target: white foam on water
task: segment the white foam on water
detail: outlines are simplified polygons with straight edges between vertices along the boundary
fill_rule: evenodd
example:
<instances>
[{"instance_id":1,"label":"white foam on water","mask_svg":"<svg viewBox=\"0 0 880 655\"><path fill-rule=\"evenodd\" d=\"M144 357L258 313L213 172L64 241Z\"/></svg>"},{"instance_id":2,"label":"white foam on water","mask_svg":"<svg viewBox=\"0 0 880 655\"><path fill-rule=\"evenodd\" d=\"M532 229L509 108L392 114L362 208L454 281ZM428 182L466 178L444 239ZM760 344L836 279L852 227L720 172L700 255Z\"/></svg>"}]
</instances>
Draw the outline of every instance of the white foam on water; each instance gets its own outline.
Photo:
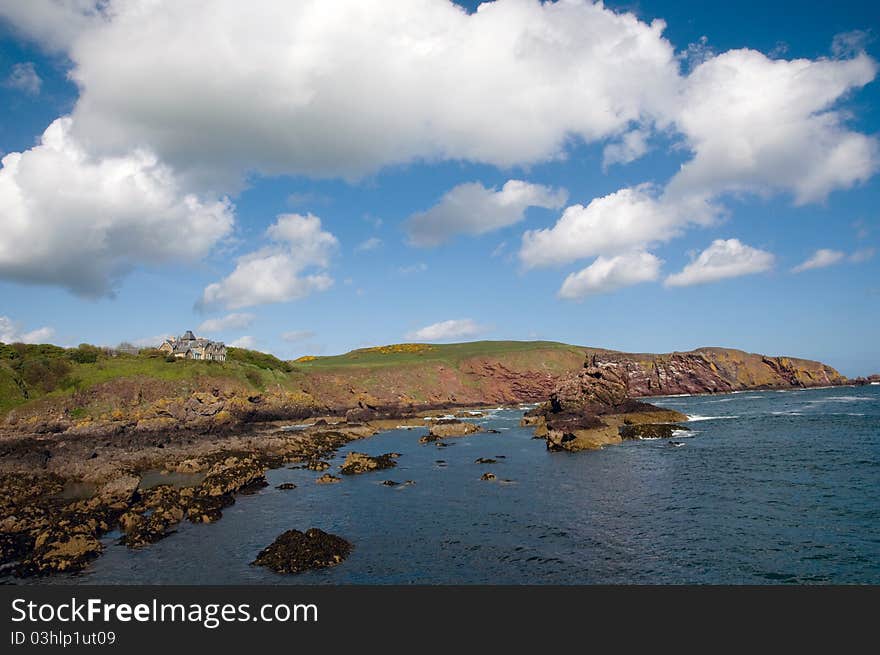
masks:
<instances>
[{"instance_id":1,"label":"white foam on water","mask_svg":"<svg viewBox=\"0 0 880 655\"><path fill-rule=\"evenodd\" d=\"M691 415L687 415L689 422L701 421L712 420L735 419L740 417L736 415L726 416L706 416L695 414Z\"/></svg>"},{"instance_id":2,"label":"white foam on water","mask_svg":"<svg viewBox=\"0 0 880 655\"><path fill-rule=\"evenodd\" d=\"M802 412L796 411L772 411L771 414L776 415L787 415L798 416L802 415Z\"/></svg>"},{"instance_id":3,"label":"white foam on water","mask_svg":"<svg viewBox=\"0 0 880 655\"><path fill-rule=\"evenodd\" d=\"M672 435L676 438L690 438L694 437L696 433L695 431L679 429L680 430L673 430Z\"/></svg>"}]
</instances>

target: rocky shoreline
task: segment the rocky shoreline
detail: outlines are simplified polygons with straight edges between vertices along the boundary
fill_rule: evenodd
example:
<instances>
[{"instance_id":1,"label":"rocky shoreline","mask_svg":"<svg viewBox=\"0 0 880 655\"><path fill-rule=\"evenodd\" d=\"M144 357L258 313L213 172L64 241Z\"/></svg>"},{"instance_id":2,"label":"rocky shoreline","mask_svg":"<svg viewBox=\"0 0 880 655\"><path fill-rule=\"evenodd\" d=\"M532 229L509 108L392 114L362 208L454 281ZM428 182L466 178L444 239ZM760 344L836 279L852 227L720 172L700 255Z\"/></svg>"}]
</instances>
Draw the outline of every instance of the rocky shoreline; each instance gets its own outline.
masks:
<instances>
[{"instance_id":1,"label":"rocky shoreline","mask_svg":"<svg viewBox=\"0 0 880 655\"><path fill-rule=\"evenodd\" d=\"M180 522L209 523L220 520L224 508L234 503L236 495L252 492L266 486L266 470L290 465L324 473L315 479L317 483L339 482L343 479L326 471L331 466L324 460L344 445L394 427L431 428L435 423L441 438L478 432L478 427L437 412L407 413L369 409L372 422L354 420L369 415L361 408L345 417L326 416L294 429L277 421L245 424L238 433L212 431L172 430L164 434L120 433L111 437L98 431L74 436L62 433L5 436L0 441L0 575L28 576L80 571L103 552L102 537L118 529L121 543L130 548L141 548L171 535ZM396 452L376 457L352 451L339 469L344 476L396 467ZM173 481L176 476L189 476L190 486L163 483L163 476ZM156 484L144 487L148 475ZM466 415L473 416L481 413L472 409Z\"/></svg>"},{"instance_id":2,"label":"rocky shoreline","mask_svg":"<svg viewBox=\"0 0 880 655\"><path fill-rule=\"evenodd\" d=\"M298 394L282 393L243 394L237 389L217 388L178 398L152 397L142 389L133 389L116 404L130 410L116 410L98 419L79 420L63 402L11 413L0 430L0 575L38 575L80 571L103 552L102 538L118 529L121 542L130 548L141 548L172 534L181 522L208 523L221 519L223 509L236 501L234 496L266 487L265 471L290 464L322 473L316 483L342 482L323 460L344 445L394 427L428 428L419 441L444 446L446 440L481 432L482 428L462 418L479 418L482 409L498 403L386 403L361 395L353 407L328 408ZM652 363L654 373L646 377L644 366L608 353L590 355L581 370L557 380L548 396L518 398L518 402L544 402L525 414L522 424L535 427L535 436L544 439L548 450L571 452L598 448L627 439L672 438L686 416L636 400L637 396L730 391L733 385L720 383L731 376L716 365L719 355L687 353ZM788 384L779 388L843 384L844 380L811 373L786 360L762 363ZM377 457L351 452L339 471L343 476L395 467L397 454L389 453ZM175 485L174 476L190 476L188 485ZM302 546L302 532L288 538Z\"/></svg>"}]
</instances>

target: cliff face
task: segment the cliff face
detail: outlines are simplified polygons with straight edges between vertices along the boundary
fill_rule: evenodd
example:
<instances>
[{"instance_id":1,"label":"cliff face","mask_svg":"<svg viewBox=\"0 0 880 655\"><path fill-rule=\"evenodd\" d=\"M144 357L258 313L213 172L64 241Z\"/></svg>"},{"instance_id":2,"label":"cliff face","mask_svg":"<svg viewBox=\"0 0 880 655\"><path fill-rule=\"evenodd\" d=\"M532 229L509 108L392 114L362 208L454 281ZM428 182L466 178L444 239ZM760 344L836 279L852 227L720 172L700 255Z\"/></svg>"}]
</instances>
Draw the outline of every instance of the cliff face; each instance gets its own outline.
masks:
<instances>
[{"instance_id":1,"label":"cliff face","mask_svg":"<svg viewBox=\"0 0 880 655\"><path fill-rule=\"evenodd\" d=\"M730 349L716 348L703 348L694 351L657 355L614 353L595 354L592 359L594 364L613 367L626 377L631 395L642 396L726 392L750 389L825 386L847 383L847 379L831 367L816 361L784 357L772 357Z\"/></svg>"}]
</instances>

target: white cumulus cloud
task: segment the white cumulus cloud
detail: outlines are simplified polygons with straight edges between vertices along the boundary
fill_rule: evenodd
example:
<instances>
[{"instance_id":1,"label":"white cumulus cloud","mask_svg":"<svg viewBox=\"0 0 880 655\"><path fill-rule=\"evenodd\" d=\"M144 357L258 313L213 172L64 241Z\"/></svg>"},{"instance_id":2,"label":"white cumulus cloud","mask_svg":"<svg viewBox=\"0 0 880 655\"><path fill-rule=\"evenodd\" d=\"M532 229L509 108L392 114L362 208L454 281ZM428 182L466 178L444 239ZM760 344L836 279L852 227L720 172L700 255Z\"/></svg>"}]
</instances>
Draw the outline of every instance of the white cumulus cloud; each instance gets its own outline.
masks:
<instances>
[{"instance_id":1,"label":"white cumulus cloud","mask_svg":"<svg viewBox=\"0 0 880 655\"><path fill-rule=\"evenodd\" d=\"M55 330L50 327L43 327L30 331L22 331L20 324L5 316L0 316L0 342L7 343L24 343L28 344L45 343L55 334Z\"/></svg>"},{"instance_id":2,"label":"white cumulus cloud","mask_svg":"<svg viewBox=\"0 0 880 655\"><path fill-rule=\"evenodd\" d=\"M60 285L79 295L93 297L110 294L118 279L135 266L198 260L230 233L234 222L232 206L226 199L205 199L182 190L173 172L147 151L136 150L119 157L94 158L70 135L71 118L62 118L54 121L44 133L38 146L24 152L13 152L3 157L0 172L0 215L4 224L0 234L0 276L18 282Z\"/></svg>"},{"instance_id":3,"label":"white cumulus cloud","mask_svg":"<svg viewBox=\"0 0 880 655\"><path fill-rule=\"evenodd\" d=\"M717 239L680 272L667 277L664 283L668 286L687 286L763 272L772 268L775 260L774 254L745 245L737 239Z\"/></svg>"},{"instance_id":4,"label":"white cumulus cloud","mask_svg":"<svg viewBox=\"0 0 880 655\"><path fill-rule=\"evenodd\" d=\"M558 294L561 299L578 300L590 295L605 293L636 284L655 280L658 278L662 261L652 254L645 252L635 252L608 258L600 256L590 265L579 272L570 274L565 280Z\"/></svg>"},{"instance_id":5,"label":"white cumulus cloud","mask_svg":"<svg viewBox=\"0 0 880 655\"><path fill-rule=\"evenodd\" d=\"M426 211L417 213L408 219L406 227L412 245L425 246L437 245L457 234L480 235L522 221L527 207L540 207L555 209L562 207L567 199L567 191L518 180L508 180L501 189L488 188L477 182L461 184L448 191L437 205Z\"/></svg>"},{"instance_id":6,"label":"white cumulus cloud","mask_svg":"<svg viewBox=\"0 0 880 655\"><path fill-rule=\"evenodd\" d=\"M285 302L302 298L314 292L325 291L333 285L333 279L321 269L328 268L330 257L339 245L335 235L322 229L321 220L313 215L286 214L278 217L277 221L266 230L267 236L275 243L239 258L232 273L219 282L211 284L205 288L201 302L204 307L220 305L233 309L270 303Z\"/></svg>"},{"instance_id":7,"label":"white cumulus cloud","mask_svg":"<svg viewBox=\"0 0 880 655\"><path fill-rule=\"evenodd\" d=\"M198 329L199 332L212 333L230 330L236 330L245 329L251 325L255 319L255 315L248 313L232 313L223 317L208 319L201 323Z\"/></svg>"},{"instance_id":8,"label":"white cumulus cloud","mask_svg":"<svg viewBox=\"0 0 880 655\"><path fill-rule=\"evenodd\" d=\"M672 45L661 36L665 25L660 19L649 24L585 0L552 3L518 0L484 3L472 14L449 0L417 0L395 3L384 0L306 0L280 4L274 0L155 0L148 2L105 0L101 11L88 12L89 3L3 3L0 13L19 29L44 42L66 47L81 95L74 112L79 135L100 150L115 151L122 144L146 144L176 168L198 173L239 175L249 172L358 177L389 165L419 160L464 159L505 167L560 158L569 139L596 141L624 132L633 121L651 120L675 88L679 65Z\"/></svg>"},{"instance_id":9,"label":"white cumulus cloud","mask_svg":"<svg viewBox=\"0 0 880 655\"><path fill-rule=\"evenodd\" d=\"M800 264L792 268L792 272L798 273L814 269L821 268L833 265L843 260L846 256L845 252L829 249L819 249L809 258Z\"/></svg>"},{"instance_id":10,"label":"white cumulus cloud","mask_svg":"<svg viewBox=\"0 0 880 655\"><path fill-rule=\"evenodd\" d=\"M667 241L680 233L682 226L690 222L710 223L717 211L699 197L676 204L658 198L655 189L647 184L632 188L626 188L591 201L587 206L575 205L567 207L553 228L527 231L523 236L519 257L527 268L562 264L597 255L619 254L657 242Z\"/></svg>"},{"instance_id":11,"label":"white cumulus cloud","mask_svg":"<svg viewBox=\"0 0 880 655\"><path fill-rule=\"evenodd\" d=\"M487 331L487 328L477 323L471 319L453 319L432 324L421 328L411 332L406 335L406 339L417 341L443 341L463 338L474 337Z\"/></svg>"}]
</instances>

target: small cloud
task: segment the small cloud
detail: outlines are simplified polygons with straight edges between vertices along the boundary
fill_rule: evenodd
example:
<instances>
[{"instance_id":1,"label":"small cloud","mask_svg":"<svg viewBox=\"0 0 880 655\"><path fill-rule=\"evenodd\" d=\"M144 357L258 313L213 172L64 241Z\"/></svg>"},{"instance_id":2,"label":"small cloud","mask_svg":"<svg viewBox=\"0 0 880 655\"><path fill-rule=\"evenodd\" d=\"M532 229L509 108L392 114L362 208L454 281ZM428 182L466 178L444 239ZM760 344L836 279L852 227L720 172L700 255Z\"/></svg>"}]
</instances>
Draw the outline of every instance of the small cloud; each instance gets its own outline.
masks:
<instances>
[{"instance_id":1,"label":"small cloud","mask_svg":"<svg viewBox=\"0 0 880 655\"><path fill-rule=\"evenodd\" d=\"M535 207L558 209L564 205L568 197L567 191L520 180L509 180L500 189L484 186L478 182L461 184L448 191L435 206L425 211L412 214L404 224L411 245L423 247L437 246L459 234L478 236L522 221L528 208Z\"/></svg>"},{"instance_id":2,"label":"small cloud","mask_svg":"<svg viewBox=\"0 0 880 655\"><path fill-rule=\"evenodd\" d=\"M281 336L282 340L292 343L305 341L316 336L314 332L306 330L302 330L298 331L292 331L284 332Z\"/></svg>"},{"instance_id":3,"label":"small cloud","mask_svg":"<svg viewBox=\"0 0 880 655\"><path fill-rule=\"evenodd\" d=\"M827 267L836 264L843 260L846 256L844 252L830 249L819 249L809 258L800 264L790 269L794 273L799 273L810 270Z\"/></svg>"},{"instance_id":4,"label":"small cloud","mask_svg":"<svg viewBox=\"0 0 880 655\"><path fill-rule=\"evenodd\" d=\"M405 266L398 268L398 272L402 275L408 275L423 272L427 270L427 265L423 263L419 263L413 265Z\"/></svg>"},{"instance_id":5,"label":"small cloud","mask_svg":"<svg viewBox=\"0 0 880 655\"><path fill-rule=\"evenodd\" d=\"M774 254L745 245L737 239L717 239L680 272L669 276L665 281L665 286L687 286L763 272L772 268L775 260Z\"/></svg>"},{"instance_id":6,"label":"small cloud","mask_svg":"<svg viewBox=\"0 0 880 655\"><path fill-rule=\"evenodd\" d=\"M570 274L565 280L558 294L560 298L571 300L580 300L590 295L610 292L624 287L655 280L659 277L662 261L652 254L645 252L637 252L609 258L600 255L591 265L576 273Z\"/></svg>"},{"instance_id":7,"label":"small cloud","mask_svg":"<svg viewBox=\"0 0 880 655\"><path fill-rule=\"evenodd\" d=\"M355 247L355 252L364 252L374 250L382 246L382 240L376 237L371 237L362 242Z\"/></svg>"},{"instance_id":8,"label":"small cloud","mask_svg":"<svg viewBox=\"0 0 880 655\"><path fill-rule=\"evenodd\" d=\"M786 42L782 41L778 41L768 54L769 58L773 59L777 59L782 58L787 54L790 48Z\"/></svg>"},{"instance_id":9,"label":"small cloud","mask_svg":"<svg viewBox=\"0 0 880 655\"><path fill-rule=\"evenodd\" d=\"M503 241L497 245L493 250L490 255L493 258L499 257L505 252L507 245L507 241Z\"/></svg>"},{"instance_id":10,"label":"small cloud","mask_svg":"<svg viewBox=\"0 0 880 655\"><path fill-rule=\"evenodd\" d=\"M246 313L231 313L224 317L220 318L209 319L205 321L198 327L198 331L208 333L221 332L229 330L245 329L251 325L256 317L252 314Z\"/></svg>"},{"instance_id":11,"label":"small cloud","mask_svg":"<svg viewBox=\"0 0 880 655\"><path fill-rule=\"evenodd\" d=\"M372 225L376 229L381 228L384 222L382 218L376 217L366 213L363 217L364 220Z\"/></svg>"},{"instance_id":12,"label":"small cloud","mask_svg":"<svg viewBox=\"0 0 880 655\"><path fill-rule=\"evenodd\" d=\"M488 328L478 324L470 319L455 319L432 324L411 332L406 335L406 339L420 341L443 341L452 339L472 337L486 332Z\"/></svg>"},{"instance_id":13,"label":"small cloud","mask_svg":"<svg viewBox=\"0 0 880 655\"><path fill-rule=\"evenodd\" d=\"M256 350L256 346L257 342L254 336L243 336L235 340L228 345L232 347L248 349L252 350Z\"/></svg>"},{"instance_id":14,"label":"small cloud","mask_svg":"<svg viewBox=\"0 0 880 655\"><path fill-rule=\"evenodd\" d=\"M19 323L6 316L0 316L0 342L7 343L24 343L28 344L45 343L55 334L54 328L48 327L43 327L27 332L23 332Z\"/></svg>"},{"instance_id":15,"label":"small cloud","mask_svg":"<svg viewBox=\"0 0 880 655\"><path fill-rule=\"evenodd\" d=\"M864 219L860 219L853 222L852 226L856 231L856 239L862 240L868 238L871 232L871 227Z\"/></svg>"},{"instance_id":16,"label":"small cloud","mask_svg":"<svg viewBox=\"0 0 880 655\"><path fill-rule=\"evenodd\" d=\"M692 70L709 59L713 58L716 54L714 50L708 43L708 37L704 35L695 42L690 43L685 50L677 56L685 65L688 70Z\"/></svg>"},{"instance_id":17,"label":"small cloud","mask_svg":"<svg viewBox=\"0 0 880 655\"><path fill-rule=\"evenodd\" d=\"M871 259L872 259L876 252L874 248L867 248L856 251L849 256L849 261L853 263L862 263Z\"/></svg>"},{"instance_id":18,"label":"small cloud","mask_svg":"<svg viewBox=\"0 0 880 655\"><path fill-rule=\"evenodd\" d=\"M869 32L861 30L854 30L847 32L838 34L833 37L831 49L833 56L839 59L852 57L865 50L866 45L871 41L871 36Z\"/></svg>"},{"instance_id":19,"label":"small cloud","mask_svg":"<svg viewBox=\"0 0 880 655\"><path fill-rule=\"evenodd\" d=\"M40 92L42 84L42 80L37 73L33 62L26 62L13 65L11 72L5 82L5 86L19 90L29 95L37 96Z\"/></svg>"}]
</instances>

